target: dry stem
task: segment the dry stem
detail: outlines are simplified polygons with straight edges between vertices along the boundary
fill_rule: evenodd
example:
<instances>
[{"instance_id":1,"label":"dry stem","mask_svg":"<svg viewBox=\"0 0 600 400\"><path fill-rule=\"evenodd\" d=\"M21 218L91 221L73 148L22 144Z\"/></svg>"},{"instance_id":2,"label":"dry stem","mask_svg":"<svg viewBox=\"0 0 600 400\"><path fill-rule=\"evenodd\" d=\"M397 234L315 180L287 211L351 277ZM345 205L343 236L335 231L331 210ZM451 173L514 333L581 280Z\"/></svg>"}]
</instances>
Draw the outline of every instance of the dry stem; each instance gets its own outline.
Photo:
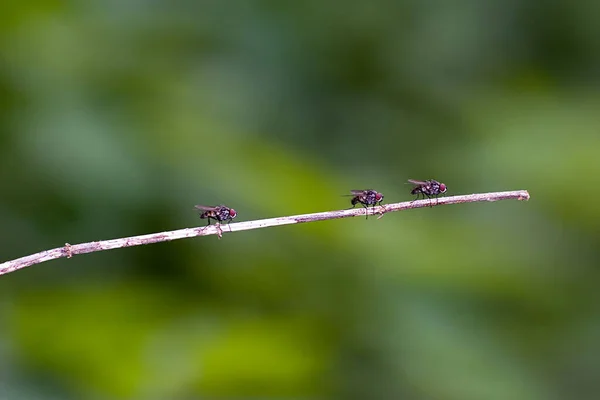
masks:
<instances>
[{"instance_id":1,"label":"dry stem","mask_svg":"<svg viewBox=\"0 0 600 400\"><path fill-rule=\"evenodd\" d=\"M359 216L365 216L365 208L350 209L317 213L240 222L227 225L223 229L217 225L183 229L117 239L91 242L73 245L66 243L64 246L30 255L0 264L0 276L32 265L64 257L69 258L75 255L100 251L141 245L199 236L216 235L220 236L224 233L301 223ZM510 199L529 200L529 194L526 190L512 191L456 196L397 203L378 206L368 210L369 214L378 214L380 219L385 213L396 211L440 205L474 202L506 200Z\"/></svg>"}]
</instances>

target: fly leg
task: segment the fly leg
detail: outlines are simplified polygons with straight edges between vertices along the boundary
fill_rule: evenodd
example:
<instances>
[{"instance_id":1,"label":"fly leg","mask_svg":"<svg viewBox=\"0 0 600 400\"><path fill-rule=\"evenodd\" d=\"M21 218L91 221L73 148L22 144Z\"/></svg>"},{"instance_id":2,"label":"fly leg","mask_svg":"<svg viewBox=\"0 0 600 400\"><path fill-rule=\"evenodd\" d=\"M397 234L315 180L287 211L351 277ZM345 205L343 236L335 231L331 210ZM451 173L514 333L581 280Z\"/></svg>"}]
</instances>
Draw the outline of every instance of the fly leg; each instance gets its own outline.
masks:
<instances>
[{"instance_id":1,"label":"fly leg","mask_svg":"<svg viewBox=\"0 0 600 400\"><path fill-rule=\"evenodd\" d=\"M379 215L378 219L380 219L383 215L384 214L382 210L379 211ZM383 201L380 201L376 204L380 207L383 207L381 203Z\"/></svg>"},{"instance_id":2,"label":"fly leg","mask_svg":"<svg viewBox=\"0 0 600 400\"><path fill-rule=\"evenodd\" d=\"M416 195L417 196L412 202L418 201L421 194L422 194L421 192L417 192Z\"/></svg>"}]
</instances>

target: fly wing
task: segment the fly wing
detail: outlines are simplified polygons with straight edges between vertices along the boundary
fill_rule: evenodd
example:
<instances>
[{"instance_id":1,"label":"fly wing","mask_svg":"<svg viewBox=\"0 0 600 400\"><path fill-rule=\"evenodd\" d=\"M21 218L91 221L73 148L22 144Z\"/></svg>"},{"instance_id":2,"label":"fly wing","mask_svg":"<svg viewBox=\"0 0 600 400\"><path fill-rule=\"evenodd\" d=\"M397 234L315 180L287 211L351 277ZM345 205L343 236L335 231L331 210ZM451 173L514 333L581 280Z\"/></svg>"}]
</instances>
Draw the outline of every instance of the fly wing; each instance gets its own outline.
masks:
<instances>
[{"instance_id":1,"label":"fly wing","mask_svg":"<svg viewBox=\"0 0 600 400\"><path fill-rule=\"evenodd\" d=\"M205 211L213 211L217 210L218 207L205 206L201 205L195 205L194 207L197 209Z\"/></svg>"},{"instance_id":2,"label":"fly wing","mask_svg":"<svg viewBox=\"0 0 600 400\"><path fill-rule=\"evenodd\" d=\"M352 195L362 195L369 191L371 191L371 189L366 189L362 190L352 190L350 191Z\"/></svg>"},{"instance_id":3,"label":"fly wing","mask_svg":"<svg viewBox=\"0 0 600 400\"><path fill-rule=\"evenodd\" d=\"M408 179L408 182L412 184L420 186L424 186L428 185L428 183L424 181L423 181Z\"/></svg>"}]
</instances>

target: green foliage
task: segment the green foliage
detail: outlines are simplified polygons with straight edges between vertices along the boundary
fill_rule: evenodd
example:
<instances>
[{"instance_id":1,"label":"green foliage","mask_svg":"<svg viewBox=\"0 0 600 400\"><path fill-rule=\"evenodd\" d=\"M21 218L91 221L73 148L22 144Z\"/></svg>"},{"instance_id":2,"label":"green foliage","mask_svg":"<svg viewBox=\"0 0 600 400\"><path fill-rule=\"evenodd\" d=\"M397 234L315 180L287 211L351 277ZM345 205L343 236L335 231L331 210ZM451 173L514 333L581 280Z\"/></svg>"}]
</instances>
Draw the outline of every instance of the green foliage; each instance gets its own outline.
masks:
<instances>
[{"instance_id":1,"label":"green foliage","mask_svg":"<svg viewBox=\"0 0 600 400\"><path fill-rule=\"evenodd\" d=\"M93 398L304 397L482 399L596 398L600 390L598 351L597 267L600 176L600 126L598 5L592 2L534 4L515 2L307 2L57 1L7 2L0 16L0 208L3 261L62 245L203 225L192 205L227 204L244 220L346 208L350 189L373 188L384 193L386 203L411 199L406 179L436 179L448 184L449 194L528 189L532 201L457 205L389 214L382 218L340 220L229 234L79 256L36 266L0 277L0 370L0 388L16 398Z\"/></svg>"}]
</instances>

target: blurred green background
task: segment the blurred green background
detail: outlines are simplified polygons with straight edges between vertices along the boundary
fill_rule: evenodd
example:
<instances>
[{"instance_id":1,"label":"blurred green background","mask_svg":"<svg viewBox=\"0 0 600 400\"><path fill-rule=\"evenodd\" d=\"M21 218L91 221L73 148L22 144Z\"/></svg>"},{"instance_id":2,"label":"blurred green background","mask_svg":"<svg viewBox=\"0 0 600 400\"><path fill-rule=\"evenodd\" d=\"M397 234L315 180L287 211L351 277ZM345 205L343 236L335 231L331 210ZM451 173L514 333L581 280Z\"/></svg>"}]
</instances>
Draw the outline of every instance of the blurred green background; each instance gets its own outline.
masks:
<instances>
[{"instance_id":1,"label":"blurred green background","mask_svg":"<svg viewBox=\"0 0 600 400\"><path fill-rule=\"evenodd\" d=\"M387 214L382 220L356 218L242 232L83 255L41 264L0 277L0 399L167 399L220 398L512 400L600 398L599 204L600 183L600 1L335 1L33 0L4 0L0 8L0 262L59 246L204 225L192 205L224 203L238 210L238 221L346 208L348 189L374 188L384 193L388 203L413 199L405 180L434 178L448 184L448 194L527 189L531 201L465 204Z\"/></svg>"}]
</instances>

